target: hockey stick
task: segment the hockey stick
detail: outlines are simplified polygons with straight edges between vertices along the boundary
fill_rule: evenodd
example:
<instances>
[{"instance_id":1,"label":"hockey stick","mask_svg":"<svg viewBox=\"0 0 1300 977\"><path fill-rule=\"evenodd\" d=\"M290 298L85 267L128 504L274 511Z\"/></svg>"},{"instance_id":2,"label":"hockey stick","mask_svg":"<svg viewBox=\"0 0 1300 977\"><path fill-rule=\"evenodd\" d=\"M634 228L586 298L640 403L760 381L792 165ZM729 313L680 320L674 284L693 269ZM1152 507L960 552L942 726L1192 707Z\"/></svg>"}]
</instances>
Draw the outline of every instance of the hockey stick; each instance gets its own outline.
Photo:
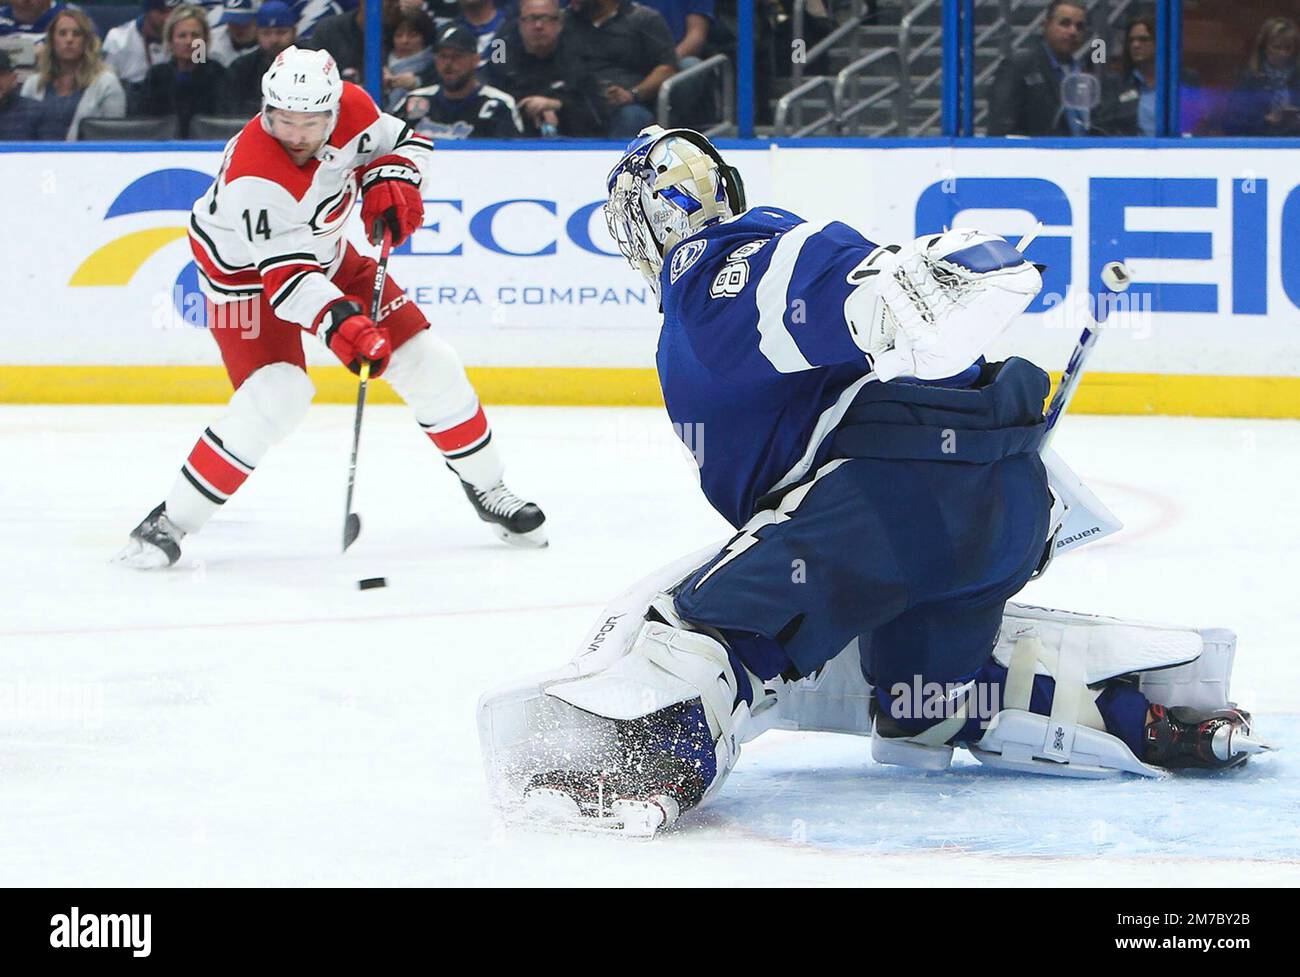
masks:
<instances>
[{"instance_id":1,"label":"hockey stick","mask_svg":"<svg viewBox=\"0 0 1300 977\"><path fill-rule=\"evenodd\" d=\"M360 379L354 421L354 430L347 486L342 548L344 553L358 537L361 527L360 516L351 510L354 491L362 420L370 371L370 362L363 359L359 372ZM387 265L391 247L391 234L385 222L381 219L374 221L371 236L372 241L382 236L382 247L375 274L371 313L371 319L377 324L379 320L384 286L386 281Z\"/></svg>"},{"instance_id":2,"label":"hockey stick","mask_svg":"<svg viewBox=\"0 0 1300 977\"><path fill-rule=\"evenodd\" d=\"M1085 326L1064 370L1056 391L1049 404L1046 414L1046 427L1040 447L1040 453L1047 449L1060 419L1075 394L1083 373L1086 362L1100 334L1101 325L1107 320L1112 302L1101 299L1103 295L1112 296L1127 290L1132 281L1130 272L1123 263L1118 261L1109 263L1103 267L1101 277L1106 291L1098 294L1098 307L1091 321Z\"/></svg>"}]
</instances>

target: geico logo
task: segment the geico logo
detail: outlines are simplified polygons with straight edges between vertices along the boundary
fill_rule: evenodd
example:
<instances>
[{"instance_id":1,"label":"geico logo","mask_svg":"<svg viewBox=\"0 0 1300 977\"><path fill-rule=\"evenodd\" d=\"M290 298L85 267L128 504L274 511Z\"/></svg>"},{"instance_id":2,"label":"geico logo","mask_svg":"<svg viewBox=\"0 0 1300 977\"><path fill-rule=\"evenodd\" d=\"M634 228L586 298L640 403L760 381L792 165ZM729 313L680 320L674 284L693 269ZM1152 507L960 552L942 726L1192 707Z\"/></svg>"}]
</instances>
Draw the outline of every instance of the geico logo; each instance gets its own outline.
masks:
<instances>
[{"instance_id":1,"label":"geico logo","mask_svg":"<svg viewBox=\"0 0 1300 977\"><path fill-rule=\"evenodd\" d=\"M1093 177L1088 180L1086 201L1049 179L1016 177L950 178L932 184L919 194L914 212L917 235L945 226L970 225L979 219L976 211L1022 212L1043 223L1044 231L1026 251L1031 260L1047 265L1043 290L1027 311L1044 312L1068 292L1073 282L1073 238L1087 249L1087 281L1080 287L1097 292L1102 266L1113 260L1174 260L1187 263L1179 281L1136 281L1128 293L1147 311L1158 313L1216 313L1221 307L1236 314L1263 315L1269 312L1270 282L1279 284L1287 301L1300 308L1300 186L1271 186L1265 177ZM1184 212L1164 221L1196 229L1147 230L1162 220L1151 209L1177 209ZM1076 207L1086 216L1086 226L1075 226ZM997 232L987 216L977 226ZM1216 276L1218 281L1194 280Z\"/></svg>"},{"instance_id":2,"label":"geico logo","mask_svg":"<svg viewBox=\"0 0 1300 977\"><path fill-rule=\"evenodd\" d=\"M394 254L422 256L463 256L466 241L471 241L483 249L503 256L532 257L556 255L562 239L587 252L613 258L620 257L608 238L601 212L603 198L583 205L563 215L556 200L519 198L495 201L468 213L464 201L457 199L425 199L425 223L410 240L394 250ZM593 238L593 224L600 241Z\"/></svg>"}]
</instances>

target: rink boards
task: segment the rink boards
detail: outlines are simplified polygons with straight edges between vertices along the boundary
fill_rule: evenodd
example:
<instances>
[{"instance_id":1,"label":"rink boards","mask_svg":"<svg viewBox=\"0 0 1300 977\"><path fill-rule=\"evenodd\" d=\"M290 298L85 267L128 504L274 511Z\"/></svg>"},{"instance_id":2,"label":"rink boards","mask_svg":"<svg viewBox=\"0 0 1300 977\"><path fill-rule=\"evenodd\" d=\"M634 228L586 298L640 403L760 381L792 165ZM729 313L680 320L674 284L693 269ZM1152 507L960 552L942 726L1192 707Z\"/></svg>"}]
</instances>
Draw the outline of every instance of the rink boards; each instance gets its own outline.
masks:
<instances>
[{"instance_id":1,"label":"rink boards","mask_svg":"<svg viewBox=\"0 0 1300 977\"><path fill-rule=\"evenodd\" d=\"M1113 313L1076 407L1093 412L1300 417L1300 144L1293 141L1073 141L879 140L854 144L725 142L728 157L743 172L751 204L775 203L813 220L843 219L878 241L901 241L945 225L979 227L1016 239L1040 221L1044 227L1027 254L1047 266L1044 292L993 353L1018 353L1054 370L1069 356L1104 262L1127 261L1136 283ZM230 392L207 330L184 229L192 201L205 190L220 162L220 150L202 144L29 146L0 145L0 204L7 219L6 260L0 264L8 313L0 323L0 402L221 403ZM613 144L525 150L494 143L440 148L425 188L426 225L392 257L391 274L463 356L486 401L543 404L653 404L659 401L652 360L658 319L653 294L614 251L601 214L605 173L618 155ZM320 400L345 402L355 394L352 380L314 343L308 343Z\"/></svg>"}]
</instances>

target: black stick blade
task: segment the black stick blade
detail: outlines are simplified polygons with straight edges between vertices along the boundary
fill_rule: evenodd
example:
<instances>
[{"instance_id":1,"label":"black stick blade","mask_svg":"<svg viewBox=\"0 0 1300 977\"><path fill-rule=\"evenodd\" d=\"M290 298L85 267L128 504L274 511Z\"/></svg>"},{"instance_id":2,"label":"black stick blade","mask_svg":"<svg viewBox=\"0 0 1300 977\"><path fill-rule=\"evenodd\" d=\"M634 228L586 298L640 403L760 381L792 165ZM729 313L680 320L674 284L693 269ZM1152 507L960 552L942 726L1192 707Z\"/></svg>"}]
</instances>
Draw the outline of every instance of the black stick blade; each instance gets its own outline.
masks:
<instances>
[{"instance_id":1,"label":"black stick blade","mask_svg":"<svg viewBox=\"0 0 1300 977\"><path fill-rule=\"evenodd\" d=\"M361 521L358 513L350 513L346 515L343 539L343 551L346 551L355 541L359 535L361 528Z\"/></svg>"}]
</instances>

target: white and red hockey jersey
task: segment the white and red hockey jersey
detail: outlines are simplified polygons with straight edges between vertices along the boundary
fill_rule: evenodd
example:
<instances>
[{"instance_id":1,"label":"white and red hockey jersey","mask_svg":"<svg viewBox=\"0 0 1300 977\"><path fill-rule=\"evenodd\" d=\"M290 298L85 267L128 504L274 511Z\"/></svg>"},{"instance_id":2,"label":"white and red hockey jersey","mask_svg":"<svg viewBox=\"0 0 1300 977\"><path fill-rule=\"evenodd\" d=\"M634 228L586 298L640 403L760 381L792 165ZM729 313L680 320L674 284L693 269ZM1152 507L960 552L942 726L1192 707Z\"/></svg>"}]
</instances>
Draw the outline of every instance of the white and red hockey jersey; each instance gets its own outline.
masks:
<instances>
[{"instance_id":1,"label":"white and red hockey jersey","mask_svg":"<svg viewBox=\"0 0 1300 977\"><path fill-rule=\"evenodd\" d=\"M198 268L201 291L215 304L225 304L265 293L275 315L314 333L325 308L343 294L330 279L342 261L344 224L360 192L360 173L373 161L390 153L406 158L425 176L433 143L393 116L380 112L366 90L345 81L335 130L315 157L299 168L263 125L261 115L254 117L226 146L223 162L213 186L193 205L188 235Z\"/></svg>"}]
</instances>

